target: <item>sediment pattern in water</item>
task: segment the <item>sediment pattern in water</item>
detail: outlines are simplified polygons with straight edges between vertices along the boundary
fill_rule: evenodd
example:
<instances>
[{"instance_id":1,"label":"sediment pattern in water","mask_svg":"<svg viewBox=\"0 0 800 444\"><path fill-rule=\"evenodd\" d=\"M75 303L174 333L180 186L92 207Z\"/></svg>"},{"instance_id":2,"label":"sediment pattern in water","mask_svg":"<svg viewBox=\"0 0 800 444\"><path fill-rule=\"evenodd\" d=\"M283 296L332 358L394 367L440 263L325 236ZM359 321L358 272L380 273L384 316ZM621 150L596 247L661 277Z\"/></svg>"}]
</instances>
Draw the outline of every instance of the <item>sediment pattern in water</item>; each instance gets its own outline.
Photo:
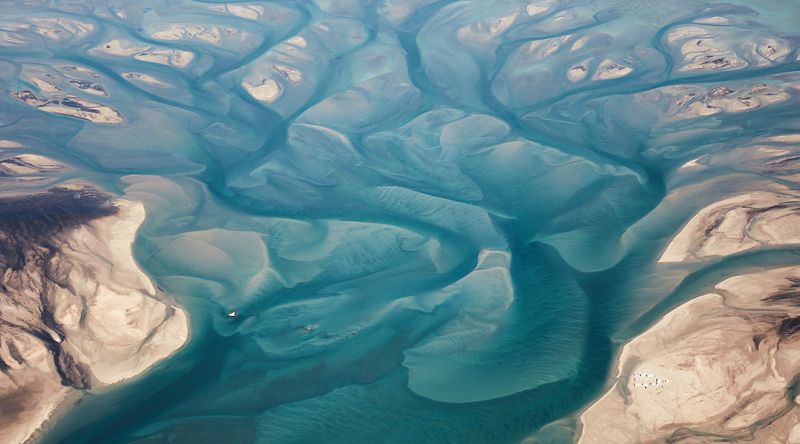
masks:
<instances>
[{"instance_id":1,"label":"sediment pattern in water","mask_svg":"<svg viewBox=\"0 0 800 444\"><path fill-rule=\"evenodd\" d=\"M62 181L85 180L145 205L148 215L135 247L140 266L187 309L192 321L190 345L139 382L91 396L56 423L43 442L450 442L568 442L575 439L575 414L602 391L619 345L678 303L740 268L797 262L791 243L752 242L727 257L697 241L685 255L711 260L658 262L669 240L700 210L734 195L756 191L795 196L800 84L796 6L765 0L719 4L681 0L596 1L584 0L502 1L358 0L224 3L179 1L4 1L0 15L0 176L7 190L36 190ZM15 156L26 154L55 159L63 168L50 172Z\"/></svg>"}]
</instances>

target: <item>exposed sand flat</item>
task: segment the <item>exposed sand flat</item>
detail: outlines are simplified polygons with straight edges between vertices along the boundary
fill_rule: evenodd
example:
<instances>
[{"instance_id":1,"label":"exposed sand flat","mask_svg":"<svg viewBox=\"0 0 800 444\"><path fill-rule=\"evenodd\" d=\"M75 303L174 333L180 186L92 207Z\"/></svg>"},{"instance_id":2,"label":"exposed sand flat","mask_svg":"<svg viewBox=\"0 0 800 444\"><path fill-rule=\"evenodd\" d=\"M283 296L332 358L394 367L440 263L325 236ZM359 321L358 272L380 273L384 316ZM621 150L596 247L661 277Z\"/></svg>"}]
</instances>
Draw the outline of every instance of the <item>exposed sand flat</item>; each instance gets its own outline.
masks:
<instances>
[{"instance_id":1,"label":"exposed sand flat","mask_svg":"<svg viewBox=\"0 0 800 444\"><path fill-rule=\"evenodd\" d=\"M537 2L528 4L525 9L528 16L534 16L542 14L550 11L553 6L553 2L547 1L549 2Z\"/></svg>"},{"instance_id":2,"label":"exposed sand flat","mask_svg":"<svg viewBox=\"0 0 800 444\"><path fill-rule=\"evenodd\" d=\"M86 93L97 96L107 96L108 94L104 86L94 80L101 78L89 70L73 66L69 67L62 66L59 71L44 71L38 68L26 69L26 74L22 77L33 84L40 93L47 96L60 96L64 94L64 89L74 88ZM87 77L93 80L86 80Z\"/></svg>"},{"instance_id":3,"label":"exposed sand flat","mask_svg":"<svg viewBox=\"0 0 800 444\"><path fill-rule=\"evenodd\" d=\"M10 45L14 46L23 45L29 43L26 39L14 32L0 31L0 44L4 45Z\"/></svg>"},{"instance_id":4,"label":"exposed sand flat","mask_svg":"<svg viewBox=\"0 0 800 444\"><path fill-rule=\"evenodd\" d=\"M96 123L109 124L118 124L123 122L123 118L117 111L105 106L79 99L75 97L66 97L65 100L69 100L74 103L78 103L82 108L77 108L71 105L67 105L63 102L60 104L52 103L38 107L42 111L69 116L75 117Z\"/></svg>"},{"instance_id":5,"label":"exposed sand flat","mask_svg":"<svg viewBox=\"0 0 800 444\"><path fill-rule=\"evenodd\" d=\"M255 84L248 81L243 81L242 86L251 96L257 100L269 103L272 103L280 97L282 93L282 89L279 83L272 79L262 79L261 83Z\"/></svg>"},{"instance_id":6,"label":"exposed sand flat","mask_svg":"<svg viewBox=\"0 0 800 444\"><path fill-rule=\"evenodd\" d=\"M56 68L63 73L77 74L81 74L95 79L99 79L102 77L92 70L88 68L82 66L72 65L61 65Z\"/></svg>"},{"instance_id":7,"label":"exposed sand flat","mask_svg":"<svg viewBox=\"0 0 800 444\"><path fill-rule=\"evenodd\" d=\"M503 33L511 27L519 15L519 12L515 12L505 16L494 18L489 18L483 19L471 24L463 26L456 31L458 38L463 41L484 42Z\"/></svg>"},{"instance_id":8,"label":"exposed sand flat","mask_svg":"<svg viewBox=\"0 0 800 444\"><path fill-rule=\"evenodd\" d=\"M188 66L194 58L194 53L189 51L159 47L151 45L137 45L131 42L114 39L92 49L91 52L122 57L132 57L137 60L153 63L175 66L181 68Z\"/></svg>"},{"instance_id":9,"label":"exposed sand flat","mask_svg":"<svg viewBox=\"0 0 800 444\"><path fill-rule=\"evenodd\" d=\"M1 140L0 141L0 148L5 149L15 149L22 148L25 146L20 143L12 140L3 139Z\"/></svg>"},{"instance_id":10,"label":"exposed sand flat","mask_svg":"<svg viewBox=\"0 0 800 444\"><path fill-rule=\"evenodd\" d=\"M589 61L587 60L570 68L567 72L567 78L571 83L576 83L585 79L588 73L588 65Z\"/></svg>"},{"instance_id":11,"label":"exposed sand flat","mask_svg":"<svg viewBox=\"0 0 800 444\"><path fill-rule=\"evenodd\" d=\"M672 30L667 33L667 39L668 43L673 43L679 40L690 38L695 38L699 37L708 38L712 36L705 28L697 26L681 26L683 27L678 27Z\"/></svg>"},{"instance_id":12,"label":"exposed sand flat","mask_svg":"<svg viewBox=\"0 0 800 444\"><path fill-rule=\"evenodd\" d=\"M89 94L99 96L108 96L107 92L103 86L97 83L84 80L71 79L69 83L78 89Z\"/></svg>"},{"instance_id":13,"label":"exposed sand flat","mask_svg":"<svg viewBox=\"0 0 800 444\"><path fill-rule=\"evenodd\" d=\"M32 154L21 154L9 158L0 160L0 175L7 175L48 173L65 169L66 166L52 159L43 156Z\"/></svg>"},{"instance_id":14,"label":"exposed sand flat","mask_svg":"<svg viewBox=\"0 0 800 444\"><path fill-rule=\"evenodd\" d=\"M687 25L675 28L667 34L667 41L671 44L683 41L679 50L684 59L678 70L683 72L721 70L734 70L748 67L748 62L743 59L732 49L726 47L726 39L718 34L712 26Z\"/></svg>"},{"instance_id":15,"label":"exposed sand flat","mask_svg":"<svg viewBox=\"0 0 800 444\"><path fill-rule=\"evenodd\" d=\"M34 32L55 41L65 41L71 39L78 39L88 35L95 30L95 26L93 23L72 18L64 17L54 17L52 18L32 18L28 20L34 27Z\"/></svg>"},{"instance_id":16,"label":"exposed sand flat","mask_svg":"<svg viewBox=\"0 0 800 444\"><path fill-rule=\"evenodd\" d=\"M240 4L222 4L218 5L214 5L209 7L212 11L229 13L238 17L253 20L259 19L265 12L264 6L260 5Z\"/></svg>"},{"instance_id":17,"label":"exposed sand flat","mask_svg":"<svg viewBox=\"0 0 800 444\"><path fill-rule=\"evenodd\" d=\"M156 298L155 288L134 262L130 247L139 226L144 220L145 212L142 204L119 199L115 203L117 215L96 220L73 231L62 251L63 262L73 264L69 274L76 289L83 292L86 308L73 298L65 298L55 304L54 318L62 327L67 338L61 347L70 351L89 368L94 380L103 384L111 384L137 375L156 362L164 358L182 346L188 335L186 316L183 311ZM80 277L93 269L95 282L82 282ZM74 263L91 264L92 269L78 270ZM101 263L94 264L92 259L102 259Z\"/></svg>"},{"instance_id":18,"label":"exposed sand flat","mask_svg":"<svg viewBox=\"0 0 800 444\"><path fill-rule=\"evenodd\" d=\"M0 417L0 443L23 443L47 420L56 407L72 390L61 383L52 357L46 346L33 335L19 330L11 330L3 328L3 337L0 341L0 360L9 366L8 371L0 372L0 404L3 408ZM14 355L18 356L19 360Z\"/></svg>"},{"instance_id":19,"label":"exposed sand flat","mask_svg":"<svg viewBox=\"0 0 800 444\"><path fill-rule=\"evenodd\" d=\"M780 143L789 143L793 144L796 143L800 143L800 134L786 134L782 135L770 136L762 139L767 142Z\"/></svg>"},{"instance_id":20,"label":"exposed sand flat","mask_svg":"<svg viewBox=\"0 0 800 444\"><path fill-rule=\"evenodd\" d=\"M771 146L758 146L754 148L758 153L763 154L769 156L784 156L793 152L790 150L784 149Z\"/></svg>"},{"instance_id":21,"label":"exposed sand flat","mask_svg":"<svg viewBox=\"0 0 800 444\"><path fill-rule=\"evenodd\" d=\"M556 53L566 44L572 39L572 35L568 35L557 38L534 40L525 45L525 54L532 56L528 58L535 60L543 60Z\"/></svg>"},{"instance_id":22,"label":"exposed sand flat","mask_svg":"<svg viewBox=\"0 0 800 444\"><path fill-rule=\"evenodd\" d=\"M706 207L693 217L669 244L658 262L673 262L696 261L711 257L724 256L762 246L800 243L800 199L778 193L754 192L729 198Z\"/></svg>"},{"instance_id":23,"label":"exposed sand flat","mask_svg":"<svg viewBox=\"0 0 800 444\"><path fill-rule=\"evenodd\" d=\"M0 176L11 176L21 174L25 174L38 173L39 170L22 162L20 162L15 159L11 158L12 159L5 159L0 161Z\"/></svg>"},{"instance_id":24,"label":"exposed sand flat","mask_svg":"<svg viewBox=\"0 0 800 444\"><path fill-rule=\"evenodd\" d=\"M20 154L9 158L0 160L0 172L10 176L21 174L30 174L49 173L62 170L66 168L66 166L50 158L33 154Z\"/></svg>"},{"instance_id":25,"label":"exposed sand flat","mask_svg":"<svg viewBox=\"0 0 800 444\"><path fill-rule=\"evenodd\" d=\"M588 43L589 39L587 36L583 36L576 40L573 44L570 49L571 52L577 51L581 49Z\"/></svg>"},{"instance_id":26,"label":"exposed sand flat","mask_svg":"<svg viewBox=\"0 0 800 444\"><path fill-rule=\"evenodd\" d=\"M793 51L790 45L786 40L775 38L767 38L755 43L749 43L747 46L747 55L749 59L756 60L756 65L761 67L772 66L784 62L788 55Z\"/></svg>"},{"instance_id":27,"label":"exposed sand flat","mask_svg":"<svg viewBox=\"0 0 800 444\"><path fill-rule=\"evenodd\" d=\"M286 43L290 45L295 46L299 48L305 48L307 47L307 43L306 39L301 36L294 36L286 40Z\"/></svg>"},{"instance_id":28,"label":"exposed sand flat","mask_svg":"<svg viewBox=\"0 0 800 444\"><path fill-rule=\"evenodd\" d=\"M60 88L49 82L39 78L33 77L31 81L42 93L47 94L57 94L61 92Z\"/></svg>"},{"instance_id":29,"label":"exposed sand flat","mask_svg":"<svg viewBox=\"0 0 800 444\"><path fill-rule=\"evenodd\" d=\"M57 171L65 168L66 166L57 161L47 157L35 154L20 154L14 157L16 159L26 163L35 167L41 171Z\"/></svg>"},{"instance_id":30,"label":"exposed sand flat","mask_svg":"<svg viewBox=\"0 0 800 444\"><path fill-rule=\"evenodd\" d=\"M129 57L148 50L151 46L145 45L137 46L133 43L117 39L113 39L93 49L93 52L97 52L124 57Z\"/></svg>"},{"instance_id":31,"label":"exposed sand flat","mask_svg":"<svg viewBox=\"0 0 800 444\"><path fill-rule=\"evenodd\" d=\"M302 72L296 69L289 66L279 64L275 64L273 67L274 70L283 77L293 83L299 83L303 77Z\"/></svg>"},{"instance_id":32,"label":"exposed sand flat","mask_svg":"<svg viewBox=\"0 0 800 444\"><path fill-rule=\"evenodd\" d=\"M162 88L166 88L170 87L170 85L150 75L142 73L132 72L126 72L122 74L123 78L128 80L141 82L149 85L158 87Z\"/></svg>"},{"instance_id":33,"label":"exposed sand flat","mask_svg":"<svg viewBox=\"0 0 800 444\"><path fill-rule=\"evenodd\" d=\"M490 22L490 32L493 34L498 34L503 32L510 28L513 24L519 15L520 13L516 12L509 15L495 19Z\"/></svg>"},{"instance_id":34,"label":"exposed sand flat","mask_svg":"<svg viewBox=\"0 0 800 444\"><path fill-rule=\"evenodd\" d=\"M734 90L724 86L717 86L707 90L696 87L684 87L680 89L664 89L668 92L683 92L670 107L669 112L672 117L679 119L685 119L727 113L738 113L751 111L773 105L788 102L793 97L786 90L778 86L768 86L764 84L760 84L750 87Z\"/></svg>"},{"instance_id":35,"label":"exposed sand flat","mask_svg":"<svg viewBox=\"0 0 800 444\"><path fill-rule=\"evenodd\" d=\"M153 49L134 55L135 59L148 62L166 65L170 65L183 68L189 65L194 58L194 54L188 51L169 49Z\"/></svg>"},{"instance_id":36,"label":"exposed sand flat","mask_svg":"<svg viewBox=\"0 0 800 444\"><path fill-rule=\"evenodd\" d=\"M684 164L680 167L681 170L685 170L705 167L704 163L700 163L700 158L696 158L689 161Z\"/></svg>"},{"instance_id":37,"label":"exposed sand flat","mask_svg":"<svg viewBox=\"0 0 800 444\"><path fill-rule=\"evenodd\" d=\"M624 77L633 72L633 69L627 66L615 62L609 59L606 59L602 62L601 62L591 80L611 80Z\"/></svg>"},{"instance_id":38,"label":"exposed sand flat","mask_svg":"<svg viewBox=\"0 0 800 444\"><path fill-rule=\"evenodd\" d=\"M725 17L717 16L711 16L713 17L701 18L694 20L695 23L704 24L721 25L730 24L730 19Z\"/></svg>"},{"instance_id":39,"label":"exposed sand flat","mask_svg":"<svg viewBox=\"0 0 800 444\"><path fill-rule=\"evenodd\" d=\"M25 90L14 93L14 97L39 110L46 112L74 117L96 123L105 124L121 124L124 120L122 115L117 111L107 106L74 96L68 96L58 99L53 99L39 98L31 90Z\"/></svg>"},{"instance_id":40,"label":"exposed sand flat","mask_svg":"<svg viewBox=\"0 0 800 444\"><path fill-rule=\"evenodd\" d=\"M0 402L0 442L22 442L38 429L58 404L67 396L88 389L118 382L138 375L182 346L188 338L188 327L185 313L179 308L166 303L136 264L131 252L131 244L145 216L142 204L119 199L111 206L105 203L106 197L87 188L55 189L42 194L5 199L0 210L4 212L0 232L3 258L0 278L3 290L0 294Z\"/></svg>"},{"instance_id":41,"label":"exposed sand flat","mask_svg":"<svg viewBox=\"0 0 800 444\"><path fill-rule=\"evenodd\" d=\"M625 346L619 359L615 385L581 415L583 430L579 442L583 444L599 443L696 442L700 435L709 435L729 441L748 440L754 435L754 442L800 442L800 430L796 430L798 409L790 397L788 389L800 372L800 282L800 267L790 267L749 274L728 279L717 285L714 292L699 297L673 310L654 326Z\"/></svg>"},{"instance_id":42,"label":"exposed sand flat","mask_svg":"<svg viewBox=\"0 0 800 444\"><path fill-rule=\"evenodd\" d=\"M682 46L681 51L684 57L684 63L678 71L697 71L720 70L734 70L743 68L747 66L747 62L742 59L733 51L720 48L704 40L698 39L699 40L687 42Z\"/></svg>"},{"instance_id":43,"label":"exposed sand flat","mask_svg":"<svg viewBox=\"0 0 800 444\"><path fill-rule=\"evenodd\" d=\"M152 32L151 36L156 39L172 41L187 40L195 40L218 46L222 41L223 34L234 32L238 33L235 29L229 28L222 28L213 25L183 24L169 24L165 29Z\"/></svg>"}]
</instances>

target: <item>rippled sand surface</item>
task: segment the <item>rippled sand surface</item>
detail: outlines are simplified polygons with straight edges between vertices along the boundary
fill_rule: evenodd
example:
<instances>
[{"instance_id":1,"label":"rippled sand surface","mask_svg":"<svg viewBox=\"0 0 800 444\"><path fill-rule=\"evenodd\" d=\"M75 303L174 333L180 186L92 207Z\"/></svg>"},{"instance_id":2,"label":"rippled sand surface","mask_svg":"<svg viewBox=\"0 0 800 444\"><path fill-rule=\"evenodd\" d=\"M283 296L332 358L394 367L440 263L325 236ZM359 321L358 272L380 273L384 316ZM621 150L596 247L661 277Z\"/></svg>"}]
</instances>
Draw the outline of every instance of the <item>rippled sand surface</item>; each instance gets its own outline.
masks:
<instances>
[{"instance_id":1,"label":"rippled sand surface","mask_svg":"<svg viewBox=\"0 0 800 444\"><path fill-rule=\"evenodd\" d=\"M131 363L136 379L117 378L111 364L98 366L97 379L123 382L83 392L80 404L58 410L37 440L46 443L361 443L498 443L643 442L647 440L790 439L798 415L794 406L795 361L787 357L745 413L720 419L738 406L730 399L752 385L702 373L727 388L714 407L669 423L674 404L625 392L652 383L682 406L665 373L687 353L670 321L704 303L715 326L730 321L748 347L732 351L708 342L723 327L692 331L710 360L732 353L744 362L783 345L791 356L795 330L774 327L794 313L795 302L743 298L752 306L731 307L729 283L749 281L748 293L769 295L781 272L798 266L800 131L800 7L788 1L600 0L471 1L395 0L212 1L22 0L0 4L0 200L35 194L66 184L100 190L142 210L130 263L164 303L186 313L188 344L177 341L146 365ZM752 340L752 328L764 328L763 349ZM627 362L649 362L660 371L626 366ZM601 407L611 397L632 408ZM600 433L609 423L620 428L608 438ZM633 415L656 404L666 412ZM749 310L760 315L758 323L741 319Z\"/></svg>"}]
</instances>

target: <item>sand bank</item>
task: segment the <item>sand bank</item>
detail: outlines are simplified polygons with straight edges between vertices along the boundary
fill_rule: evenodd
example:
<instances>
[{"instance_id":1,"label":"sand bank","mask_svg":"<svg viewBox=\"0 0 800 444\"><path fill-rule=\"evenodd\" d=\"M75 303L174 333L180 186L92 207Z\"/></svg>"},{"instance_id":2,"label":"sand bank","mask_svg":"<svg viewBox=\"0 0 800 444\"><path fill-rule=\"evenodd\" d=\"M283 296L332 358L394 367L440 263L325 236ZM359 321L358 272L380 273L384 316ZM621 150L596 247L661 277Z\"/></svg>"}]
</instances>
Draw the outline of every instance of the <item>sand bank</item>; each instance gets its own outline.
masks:
<instances>
[{"instance_id":1,"label":"sand bank","mask_svg":"<svg viewBox=\"0 0 800 444\"><path fill-rule=\"evenodd\" d=\"M30 106L34 107L41 111L51 113L74 117L96 123L105 124L120 124L124 120L121 114L117 111L107 106L82 98L74 96L65 96L61 98L48 98L38 97L32 90L23 90L14 93L14 97Z\"/></svg>"},{"instance_id":2,"label":"sand bank","mask_svg":"<svg viewBox=\"0 0 800 444\"><path fill-rule=\"evenodd\" d=\"M696 261L711 257L724 256L762 246L800 243L800 199L780 193L762 192L754 192L729 198L713 204L703 209L693 217L669 244L658 262L673 262Z\"/></svg>"}]
</instances>

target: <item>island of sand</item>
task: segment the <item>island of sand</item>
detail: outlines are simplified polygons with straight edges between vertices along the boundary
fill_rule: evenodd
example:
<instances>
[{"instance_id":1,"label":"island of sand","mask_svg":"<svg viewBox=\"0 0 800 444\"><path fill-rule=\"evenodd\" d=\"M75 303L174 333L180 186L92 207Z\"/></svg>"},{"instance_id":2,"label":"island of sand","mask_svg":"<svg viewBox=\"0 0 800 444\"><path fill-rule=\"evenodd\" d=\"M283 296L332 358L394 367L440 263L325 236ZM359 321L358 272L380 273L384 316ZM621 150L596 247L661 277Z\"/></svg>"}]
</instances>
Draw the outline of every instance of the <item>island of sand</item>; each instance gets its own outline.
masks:
<instances>
[{"instance_id":1,"label":"island of sand","mask_svg":"<svg viewBox=\"0 0 800 444\"><path fill-rule=\"evenodd\" d=\"M757 191L728 198L702 209L681 231L669 244L658 261L663 263L678 262L692 262L714 257L726 256L755 248L800 243L800 198L781 192Z\"/></svg>"},{"instance_id":2,"label":"island of sand","mask_svg":"<svg viewBox=\"0 0 800 444\"><path fill-rule=\"evenodd\" d=\"M61 402L83 391L110 385L137 376L179 349L188 339L187 317L181 309L168 302L136 264L131 249L135 234L145 215L143 204L120 199L112 200L104 194L82 187L60 187L38 194L0 198L0 443L21 443L31 438Z\"/></svg>"}]
</instances>

